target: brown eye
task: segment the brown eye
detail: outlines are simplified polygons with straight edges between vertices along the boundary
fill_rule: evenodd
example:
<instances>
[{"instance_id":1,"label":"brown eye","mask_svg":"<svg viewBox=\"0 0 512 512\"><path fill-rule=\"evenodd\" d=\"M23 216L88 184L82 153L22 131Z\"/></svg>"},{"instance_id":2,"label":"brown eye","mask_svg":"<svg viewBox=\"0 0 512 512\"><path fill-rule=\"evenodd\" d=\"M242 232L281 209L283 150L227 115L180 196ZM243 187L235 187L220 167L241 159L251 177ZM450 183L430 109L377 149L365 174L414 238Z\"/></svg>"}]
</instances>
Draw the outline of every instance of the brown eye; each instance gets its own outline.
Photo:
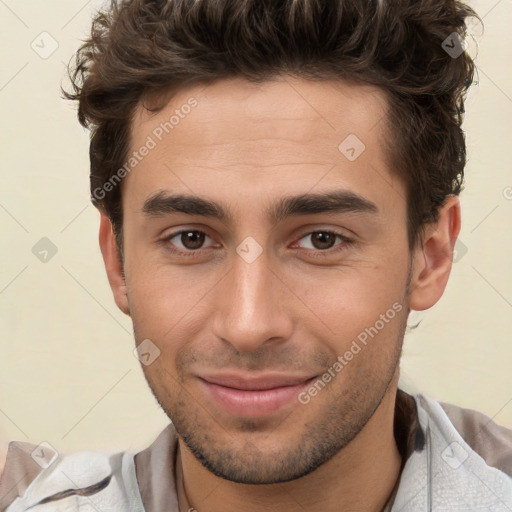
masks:
<instances>
[{"instance_id":1,"label":"brown eye","mask_svg":"<svg viewBox=\"0 0 512 512\"><path fill-rule=\"evenodd\" d=\"M185 254L191 254L196 252L200 252L200 250L211 246L213 242L210 237L200 230L181 230L181 231L173 233L162 240L174 252ZM205 246L206 239L210 239L210 244Z\"/></svg>"},{"instance_id":2,"label":"brown eye","mask_svg":"<svg viewBox=\"0 0 512 512\"><path fill-rule=\"evenodd\" d=\"M186 249L193 250L199 249L203 245L205 238L205 234L199 231L183 231L180 236L180 240L183 245Z\"/></svg>"},{"instance_id":3,"label":"brown eye","mask_svg":"<svg viewBox=\"0 0 512 512\"><path fill-rule=\"evenodd\" d=\"M309 242L302 245L302 248L324 251L330 249L334 247L338 238L343 242L345 242L346 238L340 234L328 231L317 231L309 233L301 238L301 240L305 240Z\"/></svg>"},{"instance_id":4,"label":"brown eye","mask_svg":"<svg viewBox=\"0 0 512 512\"><path fill-rule=\"evenodd\" d=\"M329 249L334 246L335 240L336 242L337 235L327 232L315 232L310 235L311 237L312 245L317 249Z\"/></svg>"}]
</instances>

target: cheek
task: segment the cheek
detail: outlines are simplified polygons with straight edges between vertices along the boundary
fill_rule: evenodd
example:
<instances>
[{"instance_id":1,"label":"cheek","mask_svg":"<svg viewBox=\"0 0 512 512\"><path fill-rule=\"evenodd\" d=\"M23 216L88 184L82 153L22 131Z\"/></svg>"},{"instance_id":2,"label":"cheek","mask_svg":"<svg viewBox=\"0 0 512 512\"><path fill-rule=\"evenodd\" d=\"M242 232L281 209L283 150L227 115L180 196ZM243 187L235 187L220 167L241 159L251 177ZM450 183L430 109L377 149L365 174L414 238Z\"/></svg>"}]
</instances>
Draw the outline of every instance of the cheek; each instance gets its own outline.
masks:
<instances>
[{"instance_id":1,"label":"cheek","mask_svg":"<svg viewBox=\"0 0 512 512\"><path fill-rule=\"evenodd\" d=\"M332 381L336 383L333 388L343 393L350 389L358 389L360 393L365 394L372 388L378 389L384 383L388 383L396 368L400 355L406 320L406 311L401 302L397 301L382 308L382 313L370 314L366 312L356 313L348 316L345 323L339 322L335 335L330 338L331 351L334 355L333 362L328 370L328 374L334 374Z\"/></svg>"},{"instance_id":2,"label":"cheek","mask_svg":"<svg viewBox=\"0 0 512 512\"><path fill-rule=\"evenodd\" d=\"M197 267L176 267L151 261L151 256L144 258L132 258L126 260L126 279L128 299L136 338L138 343L148 338L158 345L165 360L174 360L178 351L189 341L194 339L203 326L201 319L208 318L208 310L209 302L208 291L213 290L219 280L218 273L199 271Z\"/></svg>"},{"instance_id":3,"label":"cheek","mask_svg":"<svg viewBox=\"0 0 512 512\"><path fill-rule=\"evenodd\" d=\"M307 318L313 319L309 323L312 333L316 329L321 329L328 337L340 340L342 346L360 335L364 342L364 333L368 330L374 331L374 327L384 334L390 331L393 324L400 322L400 312L406 310L407 262L396 259L394 265L382 258L380 264L375 261L361 261L335 269L315 270L301 274L299 279L290 275L289 280L293 279L293 289L295 294L302 299L308 311Z\"/></svg>"}]
</instances>

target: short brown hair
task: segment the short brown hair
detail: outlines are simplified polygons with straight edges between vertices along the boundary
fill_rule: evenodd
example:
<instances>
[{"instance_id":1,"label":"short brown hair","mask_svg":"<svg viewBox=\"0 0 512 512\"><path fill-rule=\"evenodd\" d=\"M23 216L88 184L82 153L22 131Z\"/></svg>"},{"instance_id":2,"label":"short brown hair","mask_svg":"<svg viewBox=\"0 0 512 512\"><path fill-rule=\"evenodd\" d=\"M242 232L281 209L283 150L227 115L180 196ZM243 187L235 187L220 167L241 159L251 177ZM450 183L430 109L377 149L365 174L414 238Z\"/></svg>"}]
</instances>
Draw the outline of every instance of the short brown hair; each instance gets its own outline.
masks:
<instances>
[{"instance_id":1,"label":"short brown hair","mask_svg":"<svg viewBox=\"0 0 512 512\"><path fill-rule=\"evenodd\" d=\"M78 51L69 72L73 91L63 92L67 98L78 101L78 119L82 125L91 129L90 156L90 179L92 202L110 216L122 255L122 210L120 185L100 198L94 196L94 190L103 188L125 162L130 142L131 117L141 101L161 92L236 76L259 82L284 74L313 80L340 79L375 85L384 90L388 99L388 166L404 181L407 191L409 244L411 249L417 244L424 224L437 220L437 212L449 194L460 194L466 161L465 137L461 128L466 93L473 80L474 62L466 52L456 55L447 51L443 41L452 47L466 37L466 17L479 17L467 6L456 0L111 0L109 7L97 13L93 21L91 34Z\"/></svg>"}]
</instances>

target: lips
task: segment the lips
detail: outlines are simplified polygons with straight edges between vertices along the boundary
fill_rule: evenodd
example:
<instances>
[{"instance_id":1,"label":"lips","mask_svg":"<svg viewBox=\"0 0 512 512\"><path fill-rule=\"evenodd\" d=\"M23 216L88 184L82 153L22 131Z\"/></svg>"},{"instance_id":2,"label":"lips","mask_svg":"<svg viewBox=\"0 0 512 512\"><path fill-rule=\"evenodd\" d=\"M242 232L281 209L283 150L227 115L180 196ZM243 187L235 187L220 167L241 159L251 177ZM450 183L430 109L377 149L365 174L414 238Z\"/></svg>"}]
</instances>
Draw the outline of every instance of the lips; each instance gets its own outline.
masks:
<instances>
[{"instance_id":1,"label":"lips","mask_svg":"<svg viewBox=\"0 0 512 512\"><path fill-rule=\"evenodd\" d=\"M246 417L257 417L264 416L274 413L285 406L293 402L297 403L297 395L316 377L304 376L288 376L280 374L269 374L257 376L243 376L231 374L203 376L199 378L200 383L205 387L207 392L221 408L232 415Z\"/></svg>"}]
</instances>

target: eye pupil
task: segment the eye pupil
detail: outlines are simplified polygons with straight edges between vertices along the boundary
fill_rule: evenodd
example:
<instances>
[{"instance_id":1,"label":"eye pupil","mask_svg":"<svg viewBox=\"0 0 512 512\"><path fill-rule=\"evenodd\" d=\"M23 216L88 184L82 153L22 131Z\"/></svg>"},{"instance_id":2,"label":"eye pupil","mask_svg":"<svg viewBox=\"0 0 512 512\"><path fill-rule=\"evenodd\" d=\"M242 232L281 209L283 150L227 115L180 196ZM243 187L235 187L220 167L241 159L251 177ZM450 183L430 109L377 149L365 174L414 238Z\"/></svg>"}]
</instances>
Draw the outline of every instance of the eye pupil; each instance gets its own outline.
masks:
<instances>
[{"instance_id":1,"label":"eye pupil","mask_svg":"<svg viewBox=\"0 0 512 512\"><path fill-rule=\"evenodd\" d=\"M186 231L181 234L181 241L186 248L191 250L198 249L202 246L204 242L205 234L198 231Z\"/></svg>"},{"instance_id":2,"label":"eye pupil","mask_svg":"<svg viewBox=\"0 0 512 512\"><path fill-rule=\"evenodd\" d=\"M326 232L316 232L311 235L313 244L317 249L327 249L332 248L336 239L336 235Z\"/></svg>"}]
</instances>

